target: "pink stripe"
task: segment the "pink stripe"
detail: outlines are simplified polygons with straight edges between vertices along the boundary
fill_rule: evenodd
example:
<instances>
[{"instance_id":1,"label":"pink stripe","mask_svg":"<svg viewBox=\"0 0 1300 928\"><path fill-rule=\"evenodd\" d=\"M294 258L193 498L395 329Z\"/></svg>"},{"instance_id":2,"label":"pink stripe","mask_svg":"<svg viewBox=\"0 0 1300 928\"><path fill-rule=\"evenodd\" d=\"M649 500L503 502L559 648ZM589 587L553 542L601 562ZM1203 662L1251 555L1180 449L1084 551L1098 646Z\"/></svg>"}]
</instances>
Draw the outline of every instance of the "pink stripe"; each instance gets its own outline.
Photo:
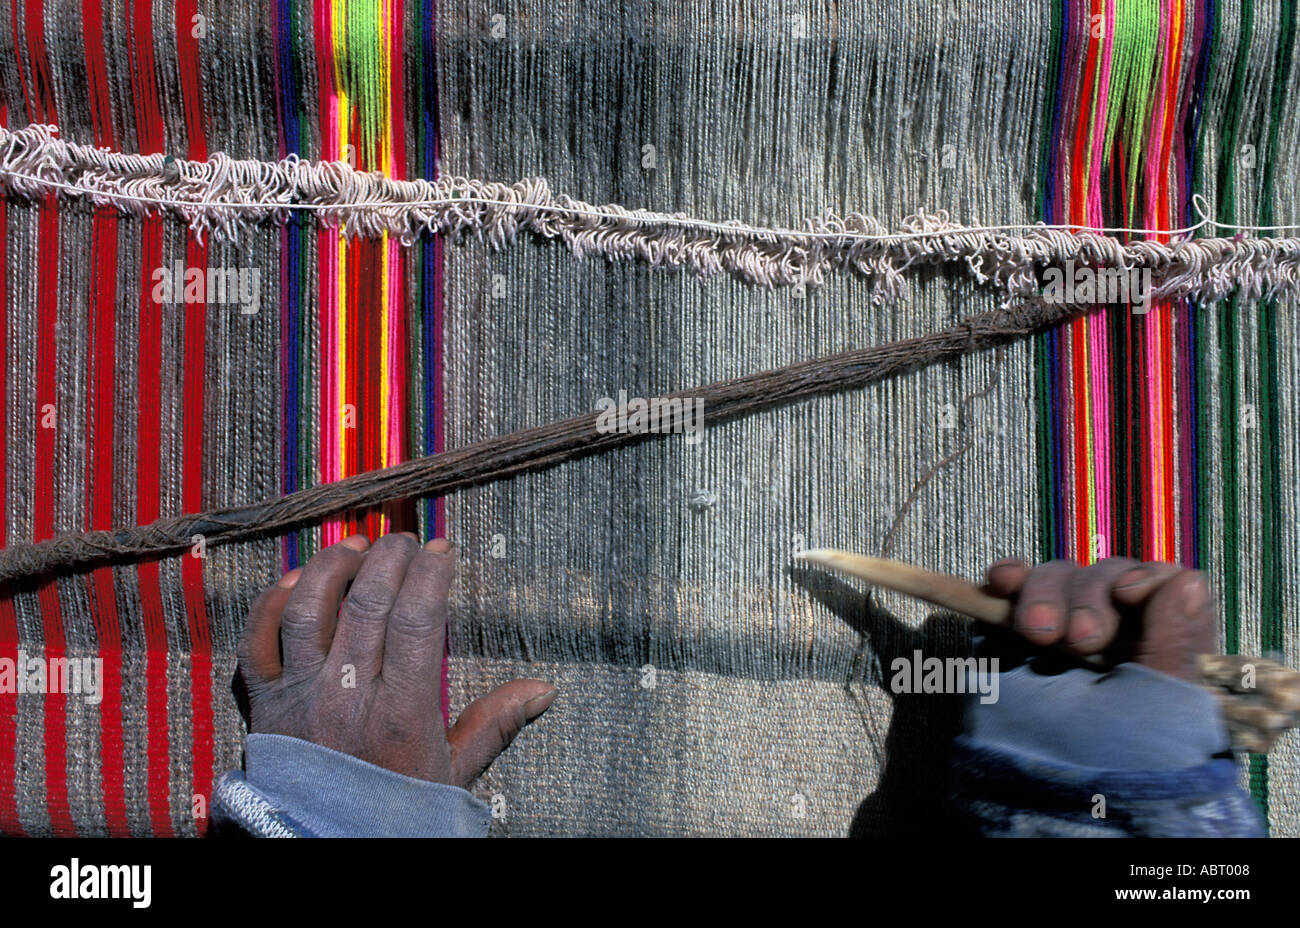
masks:
<instances>
[{"instance_id":1,"label":"pink stripe","mask_svg":"<svg viewBox=\"0 0 1300 928\"><path fill-rule=\"evenodd\" d=\"M1111 491L1111 425L1109 412L1111 403L1109 350L1107 325L1110 309L1090 318L1090 352L1092 396L1092 417L1096 524L1096 530L1105 540L1104 556L1111 556L1114 539ZM1107 127L1107 106L1113 54L1113 36L1115 28L1115 2L1106 4L1102 57L1094 125L1092 158L1088 207L1089 223L1103 225L1102 196L1103 153Z\"/></svg>"},{"instance_id":2,"label":"pink stripe","mask_svg":"<svg viewBox=\"0 0 1300 928\"><path fill-rule=\"evenodd\" d=\"M341 475L341 462L338 453L343 413L338 401L340 381L337 329L339 320L338 301L339 292L338 263L339 231L326 228L319 233L320 343L321 400L320 479L322 483L335 482ZM321 155L324 160L338 160L341 155L339 139L339 102L334 82L334 59L330 0L314 0L315 32L323 123L321 137ZM322 524L322 544L326 546L338 542L343 536L343 519L335 517Z\"/></svg>"}]
</instances>

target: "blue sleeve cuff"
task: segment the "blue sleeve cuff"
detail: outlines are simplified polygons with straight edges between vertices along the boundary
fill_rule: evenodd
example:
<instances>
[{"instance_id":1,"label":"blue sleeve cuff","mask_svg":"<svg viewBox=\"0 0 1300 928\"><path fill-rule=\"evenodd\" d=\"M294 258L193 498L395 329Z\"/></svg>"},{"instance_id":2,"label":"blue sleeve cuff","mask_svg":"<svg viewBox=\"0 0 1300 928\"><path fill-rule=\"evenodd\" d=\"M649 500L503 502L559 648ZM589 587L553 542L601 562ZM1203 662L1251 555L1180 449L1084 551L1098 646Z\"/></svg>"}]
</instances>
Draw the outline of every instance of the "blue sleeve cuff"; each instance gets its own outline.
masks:
<instances>
[{"instance_id":1,"label":"blue sleeve cuff","mask_svg":"<svg viewBox=\"0 0 1300 928\"><path fill-rule=\"evenodd\" d=\"M258 798L268 807L259 814L302 836L327 837L486 837L492 814L486 804L459 787L420 780L375 766L352 756L296 738L270 734L250 734L246 743L246 772L242 783L230 783L225 792L242 794L243 807L256 806Z\"/></svg>"},{"instance_id":2,"label":"blue sleeve cuff","mask_svg":"<svg viewBox=\"0 0 1300 928\"><path fill-rule=\"evenodd\" d=\"M977 653L1000 658L995 700L968 699L964 734L954 742L952 797L958 809L983 835L1011 836L1259 836L1266 831L1257 806L1240 788L1226 730L1214 696L1206 689L1135 663L1124 663L1105 673L1062 663L1056 655L997 649L987 639L977 642Z\"/></svg>"},{"instance_id":3,"label":"blue sleeve cuff","mask_svg":"<svg viewBox=\"0 0 1300 928\"><path fill-rule=\"evenodd\" d=\"M1115 770L1170 770L1197 766L1229 749L1229 740L1216 702L1209 690L1135 663L1122 663L1105 674L1078 667L1058 673L1041 673L1033 660L1000 672L999 698L990 704L971 699L966 714L966 732L972 739L1000 751L1016 753L1052 763Z\"/></svg>"}]
</instances>

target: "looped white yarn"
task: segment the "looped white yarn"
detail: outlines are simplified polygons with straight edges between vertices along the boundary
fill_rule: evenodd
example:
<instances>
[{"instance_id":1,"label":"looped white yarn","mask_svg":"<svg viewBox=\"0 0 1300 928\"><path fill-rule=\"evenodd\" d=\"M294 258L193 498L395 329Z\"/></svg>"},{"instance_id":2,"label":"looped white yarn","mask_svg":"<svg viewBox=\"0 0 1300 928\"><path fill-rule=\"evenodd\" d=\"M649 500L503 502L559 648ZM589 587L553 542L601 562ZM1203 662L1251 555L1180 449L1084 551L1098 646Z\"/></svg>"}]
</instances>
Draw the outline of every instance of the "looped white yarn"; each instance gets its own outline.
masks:
<instances>
[{"instance_id":1,"label":"looped white yarn","mask_svg":"<svg viewBox=\"0 0 1300 928\"><path fill-rule=\"evenodd\" d=\"M54 192L135 214L170 212L183 218L198 236L234 240L244 226L304 211L348 235L375 237L387 232L408 246L431 234L472 234L499 250L525 232L563 242L575 256L642 261L657 267L687 268L705 277L728 274L765 286L820 285L830 269L854 270L871 281L873 299L897 298L903 292L905 271L923 264L954 264L967 269L977 282L998 286L1011 295L1037 292L1037 269L1066 263L1152 273L1155 298L1218 300L1235 293L1250 300L1300 293L1300 238L1251 236L1246 233L1293 231L1300 225L1249 226L1215 221L1201 193L1190 198L1196 223L1172 230L1030 223L966 226L954 222L946 211L917 211L892 232L874 218L854 212L842 218L829 210L797 229L756 227L736 220L715 221L606 204L597 207L551 191L545 178L527 178L510 185L461 177L401 180L356 170L344 162L310 162L291 154L278 161L236 160L218 151L202 162L119 152L61 141L56 126L33 124L17 130L0 129L0 193L37 200ZM1194 236L1203 230L1231 230L1232 238Z\"/></svg>"}]
</instances>

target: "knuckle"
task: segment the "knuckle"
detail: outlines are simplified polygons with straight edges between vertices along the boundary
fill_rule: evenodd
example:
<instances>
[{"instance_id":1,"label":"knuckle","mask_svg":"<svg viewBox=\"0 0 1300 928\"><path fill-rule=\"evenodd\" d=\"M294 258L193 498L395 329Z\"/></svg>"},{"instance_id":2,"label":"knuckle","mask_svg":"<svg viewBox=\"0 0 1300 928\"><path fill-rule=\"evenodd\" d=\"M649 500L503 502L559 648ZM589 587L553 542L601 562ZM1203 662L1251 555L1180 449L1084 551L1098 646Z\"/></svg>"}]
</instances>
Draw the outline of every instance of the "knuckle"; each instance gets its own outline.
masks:
<instances>
[{"instance_id":1,"label":"knuckle","mask_svg":"<svg viewBox=\"0 0 1300 928\"><path fill-rule=\"evenodd\" d=\"M311 560L310 565L315 565L319 571L325 572L342 568L355 557L355 552L345 546L336 544L317 553Z\"/></svg>"},{"instance_id":2,"label":"knuckle","mask_svg":"<svg viewBox=\"0 0 1300 928\"><path fill-rule=\"evenodd\" d=\"M289 618L291 612L313 612L321 607L333 580L336 575L350 573L358 555L348 549L335 546L318 553L311 559L285 610L285 618Z\"/></svg>"},{"instance_id":3,"label":"knuckle","mask_svg":"<svg viewBox=\"0 0 1300 928\"><path fill-rule=\"evenodd\" d=\"M358 706L364 694L359 690L350 689L337 685L325 685L318 688L315 695L314 718L319 725L332 728L345 727L351 722L357 712Z\"/></svg>"},{"instance_id":4,"label":"knuckle","mask_svg":"<svg viewBox=\"0 0 1300 928\"><path fill-rule=\"evenodd\" d=\"M1010 556L997 559L990 563L988 567L988 571L995 571L1005 569L1025 569L1027 566L1022 559Z\"/></svg>"},{"instance_id":5,"label":"knuckle","mask_svg":"<svg viewBox=\"0 0 1300 928\"><path fill-rule=\"evenodd\" d=\"M305 658L295 663L286 665L282 671L281 678L285 687L292 690L302 690L307 688L317 679L325 658Z\"/></svg>"},{"instance_id":6,"label":"knuckle","mask_svg":"<svg viewBox=\"0 0 1300 928\"><path fill-rule=\"evenodd\" d=\"M367 554L367 560L373 564L393 565L406 563L410 561L418 548L418 544L411 535L401 534L390 534L381 537Z\"/></svg>"},{"instance_id":7,"label":"knuckle","mask_svg":"<svg viewBox=\"0 0 1300 928\"><path fill-rule=\"evenodd\" d=\"M1099 562L1080 569L1072 576L1070 584L1071 598L1086 600L1091 604L1103 605L1108 601L1110 588L1116 572L1116 565Z\"/></svg>"},{"instance_id":8,"label":"knuckle","mask_svg":"<svg viewBox=\"0 0 1300 928\"><path fill-rule=\"evenodd\" d=\"M1028 567L1023 561L1015 558L1004 558L990 564L986 569L985 576L988 582L996 588L1004 590L1015 589L1023 580Z\"/></svg>"},{"instance_id":9,"label":"knuckle","mask_svg":"<svg viewBox=\"0 0 1300 928\"><path fill-rule=\"evenodd\" d=\"M1095 566L1109 575L1118 576L1140 565L1140 562L1128 557L1112 556L1099 560Z\"/></svg>"},{"instance_id":10,"label":"knuckle","mask_svg":"<svg viewBox=\"0 0 1300 928\"><path fill-rule=\"evenodd\" d=\"M422 674L413 660L403 659L389 669L389 674L383 677L386 693L384 699L385 704L397 713L418 715L437 685L436 674Z\"/></svg>"},{"instance_id":11,"label":"knuckle","mask_svg":"<svg viewBox=\"0 0 1300 928\"><path fill-rule=\"evenodd\" d=\"M407 552L414 552L419 546L417 541L412 535L405 533L383 535L374 547L392 548Z\"/></svg>"},{"instance_id":12,"label":"knuckle","mask_svg":"<svg viewBox=\"0 0 1300 928\"><path fill-rule=\"evenodd\" d=\"M387 743L399 745L410 745L418 742L424 734L425 723L414 713L400 710L386 712L381 727L382 737Z\"/></svg>"},{"instance_id":13,"label":"knuckle","mask_svg":"<svg viewBox=\"0 0 1300 928\"><path fill-rule=\"evenodd\" d=\"M388 614L392 601L392 592L383 584L371 582L354 585L344 602L344 609L357 618L368 620L381 619Z\"/></svg>"},{"instance_id":14,"label":"knuckle","mask_svg":"<svg viewBox=\"0 0 1300 928\"><path fill-rule=\"evenodd\" d=\"M432 609L413 609L408 606L393 609L389 622L391 627L400 632L418 638L434 635L436 623Z\"/></svg>"},{"instance_id":15,"label":"knuckle","mask_svg":"<svg viewBox=\"0 0 1300 928\"><path fill-rule=\"evenodd\" d=\"M1026 579L1024 598L1030 600L1041 598L1060 599L1064 597L1079 567L1071 561L1052 561L1033 568Z\"/></svg>"},{"instance_id":16,"label":"knuckle","mask_svg":"<svg viewBox=\"0 0 1300 928\"><path fill-rule=\"evenodd\" d=\"M1039 564L1031 568L1031 576L1040 579L1055 579L1072 573L1078 569L1078 564L1072 560L1058 559Z\"/></svg>"},{"instance_id":17,"label":"knuckle","mask_svg":"<svg viewBox=\"0 0 1300 928\"><path fill-rule=\"evenodd\" d=\"M349 547L338 544L324 550L314 556L308 566L315 566L315 573L318 583L330 576L339 573L350 572L360 559L362 555Z\"/></svg>"},{"instance_id":18,"label":"knuckle","mask_svg":"<svg viewBox=\"0 0 1300 928\"><path fill-rule=\"evenodd\" d=\"M282 616L281 625L281 633L283 637L296 640L310 637L319 633L320 623L318 616L318 612L313 603L304 603L301 608L287 608Z\"/></svg>"}]
</instances>

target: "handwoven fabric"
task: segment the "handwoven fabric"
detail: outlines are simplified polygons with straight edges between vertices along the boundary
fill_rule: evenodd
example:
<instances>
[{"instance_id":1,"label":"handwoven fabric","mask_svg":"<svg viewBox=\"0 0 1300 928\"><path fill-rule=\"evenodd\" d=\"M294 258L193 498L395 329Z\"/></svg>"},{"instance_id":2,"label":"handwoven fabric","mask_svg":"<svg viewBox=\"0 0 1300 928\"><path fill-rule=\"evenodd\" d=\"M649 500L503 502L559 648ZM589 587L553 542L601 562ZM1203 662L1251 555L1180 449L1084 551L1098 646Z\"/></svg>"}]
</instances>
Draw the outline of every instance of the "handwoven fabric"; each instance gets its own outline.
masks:
<instances>
[{"instance_id":1,"label":"handwoven fabric","mask_svg":"<svg viewBox=\"0 0 1300 928\"><path fill-rule=\"evenodd\" d=\"M1291 300L1200 305L1178 300L1139 316L1118 305L1048 335L843 393L709 426L698 446L672 435L438 499L394 504L289 535L18 584L0 599L0 656L102 656L105 699L0 693L0 832L25 835L201 834L213 777L239 763L244 730L231 691L235 646L249 602L281 573L352 529L447 534L461 549L449 658L450 711L519 674L555 680L561 697L476 784L499 834L824 835L919 832L935 824L959 705L950 697L890 694L883 671L895 655L960 653L966 628L893 594L871 594L791 565L796 550L824 545L891 556L971 578L999 555L1168 557L1205 569L1224 605L1223 648L1300 660L1296 612L1300 337ZM52 123L63 140L178 158L341 160L394 177L543 178L577 199L786 228L827 210L866 212L891 228L918 209L943 210L966 223L1066 222L1171 229L1188 224L1194 192L1226 223L1299 224L1294 4L1288 0L970 0L857 4L658 2L469 3L426 0L265 0L257 4L36 1L0 9L0 96L5 127ZM593 409L601 397L653 396L833 352L925 333L993 307L1001 298L950 272L920 271L895 303L876 302L868 280L829 274L820 286L772 288L572 255L559 245L523 239L500 251L477 239L357 239L305 217L241 225L234 241L199 236L175 217L130 215L53 196L1 199L3 544L261 499ZM1292 732L1242 773L1277 835L1300 835L1300 739ZM257 311L233 302L157 303L153 273L182 266L258 270Z\"/></svg>"}]
</instances>

